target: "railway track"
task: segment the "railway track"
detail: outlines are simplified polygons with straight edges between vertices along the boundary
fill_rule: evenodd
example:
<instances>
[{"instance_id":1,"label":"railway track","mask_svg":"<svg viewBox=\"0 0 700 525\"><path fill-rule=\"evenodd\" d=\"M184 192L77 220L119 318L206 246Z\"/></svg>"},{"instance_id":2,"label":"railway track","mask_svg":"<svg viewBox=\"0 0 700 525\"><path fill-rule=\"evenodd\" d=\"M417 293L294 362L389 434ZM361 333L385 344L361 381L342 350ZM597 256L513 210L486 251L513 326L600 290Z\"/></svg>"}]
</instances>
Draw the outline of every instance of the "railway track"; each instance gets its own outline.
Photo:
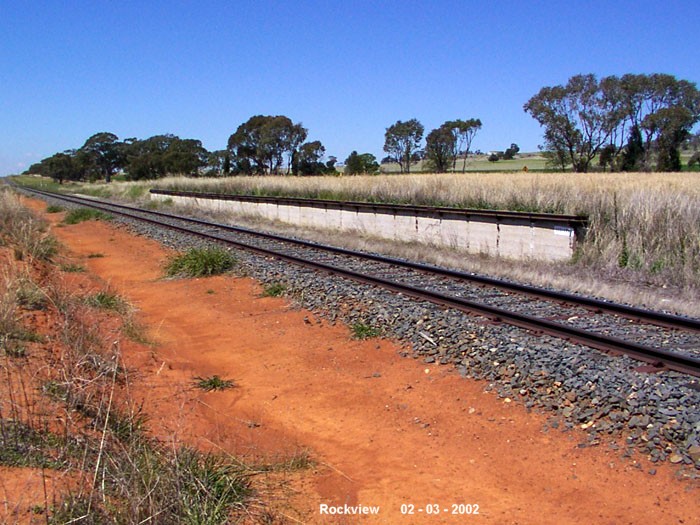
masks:
<instances>
[{"instance_id":1,"label":"railway track","mask_svg":"<svg viewBox=\"0 0 700 525\"><path fill-rule=\"evenodd\" d=\"M353 251L202 220L91 199L22 188L28 192L78 205L94 208L211 241L225 244L362 283L387 289L400 294L488 318L492 321L505 323L537 333L552 336L608 352L625 354L647 364L639 369L648 370L668 369L700 377L700 320L637 308L579 296L377 255Z\"/></svg>"}]
</instances>

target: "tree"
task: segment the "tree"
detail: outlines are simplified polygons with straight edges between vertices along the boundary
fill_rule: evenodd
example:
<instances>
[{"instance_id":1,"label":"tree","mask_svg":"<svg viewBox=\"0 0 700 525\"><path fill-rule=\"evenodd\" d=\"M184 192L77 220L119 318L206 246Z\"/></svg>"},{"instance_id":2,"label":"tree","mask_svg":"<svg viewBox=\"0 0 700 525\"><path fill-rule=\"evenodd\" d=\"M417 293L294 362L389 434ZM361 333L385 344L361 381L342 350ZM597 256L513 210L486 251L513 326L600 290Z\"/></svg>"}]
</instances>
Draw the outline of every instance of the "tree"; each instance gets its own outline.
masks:
<instances>
[{"instance_id":1,"label":"tree","mask_svg":"<svg viewBox=\"0 0 700 525\"><path fill-rule=\"evenodd\" d=\"M415 118L405 122L399 121L386 129L385 138L384 151L396 158L399 164L401 173L409 173L411 165L413 161L413 155L420 147L424 131L424 126Z\"/></svg>"},{"instance_id":2,"label":"tree","mask_svg":"<svg viewBox=\"0 0 700 525\"><path fill-rule=\"evenodd\" d=\"M216 176L228 176L231 171L231 160L230 152L226 149L222 150L211 151L207 156L206 164L207 172L206 170L207 175Z\"/></svg>"},{"instance_id":3,"label":"tree","mask_svg":"<svg viewBox=\"0 0 700 525\"><path fill-rule=\"evenodd\" d=\"M636 171L640 170L645 156L643 140L639 127L635 124L631 130L626 145L622 151L620 167L620 170L625 171Z\"/></svg>"},{"instance_id":4,"label":"tree","mask_svg":"<svg viewBox=\"0 0 700 525\"><path fill-rule=\"evenodd\" d=\"M426 140L425 156L428 162L428 165L431 170L438 173L443 173L447 171L449 167L453 165L455 153L455 145L456 139L451 129L444 124L433 130L427 135Z\"/></svg>"},{"instance_id":5,"label":"tree","mask_svg":"<svg viewBox=\"0 0 700 525\"><path fill-rule=\"evenodd\" d=\"M505 150L503 154L503 160L510 160L514 159L515 155L520 151L520 149L518 145L514 143L511 143L510 147Z\"/></svg>"},{"instance_id":6,"label":"tree","mask_svg":"<svg viewBox=\"0 0 700 525\"><path fill-rule=\"evenodd\" d=\"M463 156L463 172L466 171L467 158L469 154L472 142L477 132L481 129L482 125L480 119L472 119L465 120L457 120L444 122L443 126L451 130L454 137L453 162L453 169L456 169L456 161L461 153Z\"/></svg>"},{"instance_id":7,"label":"tree","mask_svg":"<svg viewBox=\"0 0 700 525\"><path fill-rule=\"evenodd\" d=\"M68 150L43 159L37 163L31 165L25 172L28 174L37 174L51 178L60 184L67 180L81 180L85 178L86 165L84 157L78 155L76 150Z\"/></svg>"},{"instance_id":8,"label":"tree","mask_svg":"<svg viewBox=\"0 0 700 525\"><path fill-rule=\"evenodd\" d=\"M619 78L615 76L604 77L598 82L593 75L579 75L572 77L566 86L545 87L523 107L545 127L545 145L558 159L565 158L575 171L586 171L594 155L605 152L604 164L614 170L651 170L654 166L661 171L680 169L680 148L689 135L693 125L700 119L700 95L695 84L666 74L639 75L627 74Z\"/></svg>"},{"instance_id":9,"label":"tree","mask_svg":"<svg viewBox=\"0 0 700 525\"><path fill-rule=\"evenodd\" d=\"M291 126L284 136L285 144L289 153L288 172L291 168L293 170L296 163L296 156L299 149L307 138L308 130L299 123ZM325 153L325 149L319 141L315 141L323 150L320 156L322 157ZM313 147L307 147L307 154L312 153Z\"/></svg>"},{"instance_id":10,"label":"tree","mask_svg":"<svg viewBox=\"0 0 700 525\"><path fill-rule=\"evenodd\" d=\"M114 173L123 167L124 159L122 144L118 142L118 137L114 134L106 132L102 132L92 135L79 150L86 155L94 172L99 174L107 183L111 182L111 178Z\"/></svg>"},{"instance_id":11,"label":"tree","mask_svg":"<svg viewBox=\"0 0 700 525\"><path fill-rule=\"evenodd\" d=\"M545 129L545 142L547 149L553 149L559 157L566 156L576 172L587 172L592 159L598 154L601 147L607 143L613 131L622 119L617 105L621 102L609 96L593 74L572 76L566 86L544 87L524 105L524 110L532 115Z\"/></svg>"},{"instance_id":12,"label":"tree","mask_svg":"<svg viewBox=\"0 0 700 525\"><path fill-rule=\"evenodd\" d=\"M325 148L320 141L312 141L301 145L298 152L295 157L295 162L292 170L295 175L320 175L324 173L328 170L327 166L322 161L326 151ZM335 171L334 166L331 170Z\"/></svg>"},{"instance_id":13,"label":"tree","mask_svg":"<svg viewBox=\"0 0 700 525\"><path fill-rule=\"evenodd\" d=\"M357 151L352 151L351 153L345 161L345 167L344 172L346 175L367 174L376 174L379 170L379 164L378 164L375 156L369 153L358 154Z\"/></svg>"},{"instance_id":14,"label":"tree","mask_svg":"<svg viewBox=\"0 0 700 525\"><path fill-rule=\"evenodd\" d=\"M206 165L209 158L209 152L204 148L199 140L191 139L183 139L171 134L166 134L154 136L143 140L133 139L125 142L126 165L125 172L130 180L154 179L163 177L169 174L184 174L192 176L198 175L200 169Z\"/></svg>"},{"instance_id":15,"label":"tree","mask_svg":"<svg viewBox=\"0 0 700 525\"><path fill-rule=\"evenodd\" d=\"M166 174L182 174L191 176L195 176L199 175L199 170L206 165L209 154L202 144L200 140L194 139L184 139L174 136L163 153L163 162Z\"/></svg>"},{"instance_id":16,"label":"tree","mask_svg":"<svg viewBox=\"0 0 700 525\"><path fill-rule=\"evenodd\" d=\"M228 148L235 166L234 171L247 174L261 174L265 173L279 174L286 153L289 158L289 165L293 166L297 149L306 138L308 131L299 124L294 124L287 116L270 116L256 115L238 127L235 133L229 137Z\"/></svg>"}]
</instances>

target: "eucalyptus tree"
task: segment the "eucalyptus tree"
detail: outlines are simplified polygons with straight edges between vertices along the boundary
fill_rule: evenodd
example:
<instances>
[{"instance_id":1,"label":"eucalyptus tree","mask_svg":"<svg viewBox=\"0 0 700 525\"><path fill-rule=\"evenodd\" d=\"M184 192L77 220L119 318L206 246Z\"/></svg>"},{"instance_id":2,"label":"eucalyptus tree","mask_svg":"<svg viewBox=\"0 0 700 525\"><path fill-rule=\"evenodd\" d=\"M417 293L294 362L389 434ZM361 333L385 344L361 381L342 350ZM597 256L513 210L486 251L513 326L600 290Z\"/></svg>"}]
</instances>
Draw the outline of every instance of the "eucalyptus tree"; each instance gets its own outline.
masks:
<instances>
[{"instance_id":1,"label":"eucalyptus tree","mask_svg":"<svg viewBox=\"0 0 700 525\"><path fill-rule=\"evenodd\" d=\"M426 140L425 156L430 169L438 173L445 173L449 168L454 166L454 161L456 157L455 149L456 139L451 128L445 124L438 128L434 129L427 135Z\"/></svg>"},{"instance_id":2,"label":"eucalyptus tree","mask_svg":"<svg viewBox=\"0 0 700 525\"><path fill-rule=\"evenodd\" d=\"M442 126L451 130L454 138L452 160L452 168L456 170L456 162L460 155L462 155L463 161L462 171L466 172L467 159L470 152L472 142L476 134L482 127L482 123L480 119L476 118L471 118L467 120L459 119L445 122Z\"/></svg>"},{"instance_id":3,"label":"eucalyptus tree","mask_svg":"<svg viewBox=\"0 0 700 525\"><path fill-rule=\"evenodd\" d=\"M124 157L122 145L115 134L107 132L101 132L95 134L88 138L82 147L78 151L85 155L90 165L91 171L109 183L114 173L123 167L124 163Z\"/></svg>"},{"instance_id":4,"label":"eucalyptus tree","mask_svg":"<svg viewBox=\"0 0 700 525\"><path fill-rule=\"evenodd\" d=\"M329 166L321 161L325 155L326 149L319 140L304 143L300 146L298 152L295 156L295 160L292 169L293 175L320 175L329 171ZM331 171L335 171L334 166Z\"/></svg>"},{"instance_id":5,"label":"eucalyptus tree","mask_svg":"<svg viewBox=\"0 0 700 525\"><path fill-rule=\"evenodd\" d=\"M250 118L238 127L235 133L230 136L228 142L228 148L234 165L234 171L247 174L279 174L284 161L284 155L288 155L288 165L293 167L298 149L307 137L307 130L300 124L294 124L287 116L271 116L257 115Z\"/></svg>"},{"instance_id":6,"label":"eucalyptus tree","mask_svg":"<svg viewBox=\"0 0 700 525\"><path fill-rule=\"evenodd\" d=\"M401 173L409 173L411 164L415 161L415 153L420 149L420 145L423 137L424 127L417 119L414 118L407 121L398 121L390 127L386 128L385 137L384 151L397 160L399 164Z\"/></svg>"},{"instance_id":7,"label":"eucalyptus tree","mask_svg":"<svg viewBox=\"0 0 700 525\"><path fill-rule=\"evenodd\" d=\"M622 117L619 109L620 101L608 96L604 85L600 84L593 74L572 76L565 86L544 87L524 105L524 110L532 115L545 129L545 144L548 149L555 149L559 157L565 156L576 172L587 172L591 162L603 146L607 144L613 132L619 124Z\"/></svg>"},{"instance_id":8,"label":"eucalyptus tree","mask_svg":"<svg viewBox=\"0 0 700 525\"><path fill-rule=\"evenodd\" d=\"M125 171L128 179L133 180L154 179L163 177L169 174L183 174L191 176L199 175L200 168L206 166L210 156L199 140L193 139L182 139L172 134L154 135L144 140L130 139L125 141L124 151L126 156Z\"/></svg>"},{"instance_id":9,"label":"eucalyptus tree","mask_svg":"<svg viewBox=\"0 0 700 525\"><path fill-rule=\"evenodd\" d=\"M587 171L593 158L601 153L601 163L617 170L656 169L660 171L680 170L680 147L689 135L694 124L700 120L700 95L695 84L666 74L639 75L628 74L621 77L609 76L598 81L594 75L577 75L570 78L566 86L544 87L523 106L544 128L545 149L554 153L558 159L565 158L575 171Z\"/></svg>"},{"instance_id":10,"label":"eucalyptus tree","mask_svg":"<svg viewBox=\"0 0 700 525\"><path fill-rule=\"evenodd\" d=\"M347 175L370 174L375 174L379 172L380 167L374 155L370 153L366 153L360 154L356 151L352 151L351 153L345 161L344 173Z\"/></svg>"}]
</instances>

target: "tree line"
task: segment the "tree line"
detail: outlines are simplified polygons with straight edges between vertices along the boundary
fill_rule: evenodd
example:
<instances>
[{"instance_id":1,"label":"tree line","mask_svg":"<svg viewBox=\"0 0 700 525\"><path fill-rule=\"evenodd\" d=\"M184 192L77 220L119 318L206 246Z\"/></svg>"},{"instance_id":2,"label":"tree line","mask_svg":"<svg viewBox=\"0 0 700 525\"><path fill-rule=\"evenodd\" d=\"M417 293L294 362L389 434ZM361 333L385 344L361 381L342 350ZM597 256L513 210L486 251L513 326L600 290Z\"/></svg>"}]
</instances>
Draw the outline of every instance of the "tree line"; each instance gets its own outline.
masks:
<instances>
[{"instance_id":1,"label":"tree line","mask_svg":"<svg viewBox=\"0 0 700 525\"><path fill-rule=\"evenodd\" d=\"M565 85L543 88L522 107L544 127L544 144L540 146L551 168L587 172L596 158L599 168L615 171L677 171L681 170L680 149L691 142L698 149L700 135L691 135L692 128L700 119L700 95L694 83L665 74L610 76L599 79L590 74L572 76ZM102 132L93 135L79 148L55 154L33 165L25 172L46 175L58 180L110 180L118 172L128 180L156 179L174 173L195 176L261 175L309 175L338 174L336 156L326 157L326 149L319 140L308 141L308 129L285 116L256 115L239 125L223 150L207 151L199 140L181 138L171 134L158 135L145 139L128 138L121 141L114 133ZM477 118L450 120L428 133L423 144L425 128L416 118L387 126L383 150L388 154L380 162L398 164L401 173L409 173L412 166L423 160L423 169L437 172L456 171L459 159L465 172L473 141L483 122ZM376 173L381 169L375 155L352 151L343 164L345 174ZM514 143L504 151L491 154L489 161L514 159L520 148ZM696 153L690 163L700 164L700 154Z\"/></svg>"},{"instance_id":2,"label":"tree line","mask_svg":"<svg viewBox=\"0 0 700 525\"><path fill-rule=\"evenodd\" d=\"M326 161L326 149L320 141L307 141L308 131L301 123L294 123L289 117L256 115L241 124L229 138L226 150L207 151L199 140L181 138L171 134L157 135L146 139L128 138L121 141L114 133L102 132L93 135L79 148L57 153L34 164L25 172L48 176L62 183L67 180L94 181L102 179L109 183L116 173L121 173L128 180L156 179L171 174L182 174L190 176L271 175L312 175L337 174L336 157L330 155ZM450 121L428 135L426 150L420 149L424 128L415 118L405 122L400 121L386 129L384 150L390 154L382 162L398 162L402 172L409 172L412 164L425 158L435 171L446 171L450 166L454 169L458 157L463 154L466 159L473 137L482 124L478 119ZM344 172L348 174L377 173L381 168L374 154L353 152L345 160Z\"/></svg>"},{"instance_id":3,"label":"tree line","mask_svg":"<svg viewBox=\"0 0 700 525\"><path fill-rule=\"evenodd\" d=\"M666 74L628 74L621 77L611 76L598 79L592 74L572 76L566 84L543 88L524 105L524 109L544 127L544 143L542 147L552 164L563 170L570 165L575 172L585 172L589 170L594 159L598 158L600 167L614 171L681 171L680 148L691 136L691 130L700 119L700 95L694 83Z\"/></svg>"},{"instance_id":4,"label":"tree line","mask_svg":"<svg viewBox=\"0 0 700 525\"><path fill-rule=\"evenodd\" d=\"M264 116L258 115L241 124L229 139L227 149L208 152L197 139L184 139L171 134L158 135L145 139L128 138L122 141L113 133L101 132L93 135L79 148L55 154L31 166L26 172L48 176L60 181L69 180L94 181L100 179L110 182L115 173L122 173L127 180L157 179L170 174L182 174L190 176L210 176L272 174L317 175L336 172L335 166L336 160L333 156L323 163L325 148L320 141L306 141L308 130L299 123L294 123L286 116Z\"/></svg>"}]
</instances>

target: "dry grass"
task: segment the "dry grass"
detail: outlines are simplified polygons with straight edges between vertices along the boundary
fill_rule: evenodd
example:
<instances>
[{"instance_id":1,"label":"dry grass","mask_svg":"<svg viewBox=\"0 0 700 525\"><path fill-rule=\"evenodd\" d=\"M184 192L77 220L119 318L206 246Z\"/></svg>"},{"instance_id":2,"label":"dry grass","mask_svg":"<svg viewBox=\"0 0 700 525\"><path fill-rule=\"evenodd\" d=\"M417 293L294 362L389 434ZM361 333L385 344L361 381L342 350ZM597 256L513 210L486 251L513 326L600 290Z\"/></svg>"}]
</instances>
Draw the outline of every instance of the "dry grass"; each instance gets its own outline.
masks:
<instances>
[{"instance_id":1,"label":"dry grass","mask_svg":"<svg viewBox=\"0 0 700 525\"><path fill-rule=\"evenodd\" d=\"M22 206L17 196L7 190L0 190L0 241L12 245L16 259L20 260L26 257L44 260L49 260L56 254L58 246L56 241L47 231L47 223L29 210Z\"/></svg>"},{"instance_id":2,"label":"dry grass","mask_svg":"<svg viewBox=\"0 0 700 525\"><path fill-rule=\"evenodd\" d=\"M116 297L105 292L85 299L65 288L59 269L30 258L19 260L12 256L19 242L33 244L36 239L14 237L6 228L19 216L28 221L36 221L30 212L14 209L14 201L8 201L12 206L13 214L4 213L0 233L9 245L0 249L2 268L0 275L0 341L4 350L0 353L0 466L36 469L44 484L59 478L66 481L32 510L44 523L227 523L238 513L244 513L251 493L248 468L228 456L202 453L175 443L165 445L150 438L145 427L147 418L129 397L129 373L122 364L119 339L113 339L114 316L129 316ZM44 330L45 337L33 337L31 351L22 355L8 351L9 345L37 329ZM26 509L5 507L0 518L19 522ZM37 317L24 315L27 311L39 307L45 311L40 317L51 321L38 324ZM11 494L20 501L41 499L41 494ZM34 235L43 238L45 231L33 229Z\"/></svg>"}]
</instances>

